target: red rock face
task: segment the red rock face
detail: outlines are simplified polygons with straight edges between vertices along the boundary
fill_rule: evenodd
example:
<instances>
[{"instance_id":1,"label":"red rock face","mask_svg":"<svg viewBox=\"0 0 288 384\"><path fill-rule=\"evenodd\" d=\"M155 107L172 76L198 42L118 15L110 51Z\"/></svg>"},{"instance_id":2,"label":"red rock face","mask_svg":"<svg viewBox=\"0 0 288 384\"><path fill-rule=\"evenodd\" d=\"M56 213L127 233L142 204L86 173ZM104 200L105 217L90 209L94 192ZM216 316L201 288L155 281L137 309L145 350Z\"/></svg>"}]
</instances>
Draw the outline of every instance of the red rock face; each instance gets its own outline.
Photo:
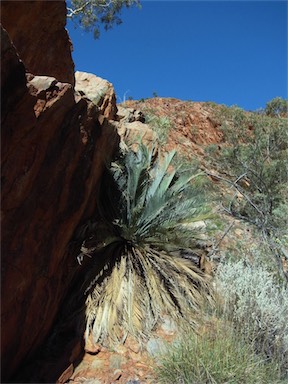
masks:
<instances>
[{"instance_id":1,"label":"red rock face","mask_svg":"<svg viewBox=\"0 0 288 384\"><path fill-rule=\"evenodd\" d=\"M122 105L126 108L133 108L142 112L147 115L151 114L160 118L164 117L169 119L171 126L167 140L166 150L171 150L177 148L177 151L188 158L195 152L200 159L205 156L204 150L205 146L212 144L219 144L223 142L223 134L219 128L220 124L214 119L215 112L213 108L206 103L182 101L174 98L152 98L144 101L127 101Z\"/></svg>"},{"instance_id":2,"label":"red rock face","mask_svg":"<svg viewBox=\"0 0 288 384\"><path fill-rule=\"evenodd\" d=\"M3 26L7 31L26 67L27 71L36 75L45 75L52 76L63 82L67 82L74 85L75 81L74 76L74 65L71 54L72 45L65 29L66 21L66 1L10 1L1 1L1 22Z\"/></svg>"},{"instance_id":3,"label":"red rock face","mask_svg":"<svg viewBox=\"0 0 288 384\"><path fill-rule=\"evenodd\" d=\"M13 375L23 360L37 349L49 332L61 303L71 284L72 280L81 269L74 257L69 253L69 245L77 225L91 216L96 204L96 191L102 172L105 160L109 158L118 146L118 136L114 129L100 113L98 107L88 100L75 95L72 85L47 76L26 75L24 66L6 32L2 31L1 37L2 59L1 73L2 107L2 138L1 142L2 158L2 259L1 346L3 382Z\"/></svg>"}]
</instances>

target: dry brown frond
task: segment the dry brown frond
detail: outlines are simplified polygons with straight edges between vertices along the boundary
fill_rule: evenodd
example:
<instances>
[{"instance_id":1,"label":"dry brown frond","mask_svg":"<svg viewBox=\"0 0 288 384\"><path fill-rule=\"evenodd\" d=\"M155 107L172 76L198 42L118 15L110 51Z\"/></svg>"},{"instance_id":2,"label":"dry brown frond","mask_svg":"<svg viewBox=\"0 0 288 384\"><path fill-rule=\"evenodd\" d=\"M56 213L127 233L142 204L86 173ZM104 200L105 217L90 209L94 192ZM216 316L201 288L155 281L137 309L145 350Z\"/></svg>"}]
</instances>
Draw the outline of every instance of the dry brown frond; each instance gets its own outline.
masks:
<instances>
[{"instance_id":1,"label":"dry brown frond","mask_svg":"<svg viewBox=\"0 0 288 384\"><path fill-rule=\"evenodd\" d=\"M87 321L86 338L91 332L95 343L100 342L112 344L124 341L129 334L140 340L149 336L155 325L161 321L162 316L169 315L179 327L188 323L194 327L197 326L199 315L205 302L211 298L210 278L190 261L179 257L174 257L165 252L161 252L150 247L140 248L132 247L126 248L121 257L115 262L111 274L107 276L99 283L95 282L95 286L89 294L86 303L86 311Z\"/></svg>"}]
</instances>

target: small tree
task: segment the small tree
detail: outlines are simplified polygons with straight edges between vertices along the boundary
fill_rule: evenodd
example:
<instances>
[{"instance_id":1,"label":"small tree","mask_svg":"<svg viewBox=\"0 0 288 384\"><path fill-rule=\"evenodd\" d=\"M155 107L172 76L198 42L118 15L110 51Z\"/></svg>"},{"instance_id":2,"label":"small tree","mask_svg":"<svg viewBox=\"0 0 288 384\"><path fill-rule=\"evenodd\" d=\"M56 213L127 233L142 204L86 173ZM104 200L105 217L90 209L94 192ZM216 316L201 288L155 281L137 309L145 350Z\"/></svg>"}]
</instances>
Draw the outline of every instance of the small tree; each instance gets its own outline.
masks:
<instances>
[{"instance_id":1,"label":"small tree","mask_svg":"<svg viewBox=\"0 0 288 384\"><path fill-rule=\"evenodd\" d=\"M288 100L284 99L283 99L280 97L276 97L266 104L265 111L266 114L270 116L287 117L288 117Z\"/></svg>"},{"instance_id":2,"label":"small tree","mask_svg":"<svg viewBox=\"0 0 288 384\"><path fill-rule=\"evenodd\" d=\"M122 22L121 17L120 19L119 14L124 6L128 8L134 5L140 6L139 0L71 0L71 7L67 7L67 17L73 20L87 31L89 32L93 32L94 38L98 38L100 35L100 24L104 25L105 30L112 28L116 24L121 24Z\"/></svg>"},{"instance_id":3,"label":"small tree","mask_svg":"<svg viewBox=\"0 0 288 384\"><path fill-rule=\"evenodd\" d=\"M218 166L221 173L225 172L225 177L220 175L219 179L225 181L235 189L231 199L225 206L225 211L237 218L253 224L260 230L275 256L281 274L288 282L288 275L284 273L283 266L281 260L284 256L288 260L286 239L287 234L288 200L288 163L287 159L288 143L287 118L275 118L246 112L236 107L223 109L219 116L222 121L222 129L224 134L225 142L219 155ZM272 100L271 104L276 112L276 105Z\"/></svg>"}]
</instances>

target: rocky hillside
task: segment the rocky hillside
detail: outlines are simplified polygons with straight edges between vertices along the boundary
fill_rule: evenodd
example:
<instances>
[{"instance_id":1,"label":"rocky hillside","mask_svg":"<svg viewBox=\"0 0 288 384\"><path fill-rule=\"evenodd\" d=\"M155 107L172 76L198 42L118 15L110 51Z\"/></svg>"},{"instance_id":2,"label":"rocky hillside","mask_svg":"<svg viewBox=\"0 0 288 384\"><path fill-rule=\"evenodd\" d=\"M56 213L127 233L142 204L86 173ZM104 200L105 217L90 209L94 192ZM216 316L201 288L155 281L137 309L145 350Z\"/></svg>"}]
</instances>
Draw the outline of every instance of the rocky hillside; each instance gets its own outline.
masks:
<instances>
[{"instance_id":1,"label":"rocky hillside","mask_svg":"<svg viewBox=\"0 0 288 384\"><path fill-rule=\"evenodd\" d=\"M218 106L212 103L207 103L183 101L172 98L161 98L157 97L140 101L127 101L122 105L126 108L130 108L141 111L145 117L146 122L151 125L155 122L162 131L157 133L163 138L165 138L165 147L167 150L174 149L189 159L195 154L200 156L204 155L204 150L208 145L215 144L220 144L223 140L223 133L219 128L221 124L215 117L215 112Z\"/></svg>"},{"instance_id":2,"label":"rocky hillside","mask_svg":"<svg viewBox=\"0 0 288 384\"><path fill-rule=\"evenodd\" d=\"M65 382L71 378L71 382L80 382L80 377L95 378L95 369L102 370L102 379L124 383L136 376L149 376L149 359L133 342L112 354L104 348L96 360L92 359L102 348L83 344L83 335L69 317L69 311L75 313L79 310L76 305L77 287L90 262L88 257L82 261L77 260L81 243L77 237L79 227L88 221L97 208L97 195L105 166L120 148L135 144L140 136L148 144L157 140L163 150L176 149L189 166L196 161L200 168L212 171L214 166L207 158L207 148L221 149L225 143L217 112L221 107L210 103L186 102L174 99L154 98L141 101L128 101L121 105L116 105L116 98L112 84L91 74L75 72L71 55L71 43L65 29L66 7L64 1L1 1L1 94L2 207L1 326L2 382ZM227 218L226 227L233 223L234 241L252 237L250 228ZM232 241L222 238L226 226L207 246L211 251L218 243L228 248ZM60 328L61 339L54 344L53 334ZM162 329L168 339L172 329ZM118 370L121 364L126 367L126 374Z\"/></svg>"}]
</instances>

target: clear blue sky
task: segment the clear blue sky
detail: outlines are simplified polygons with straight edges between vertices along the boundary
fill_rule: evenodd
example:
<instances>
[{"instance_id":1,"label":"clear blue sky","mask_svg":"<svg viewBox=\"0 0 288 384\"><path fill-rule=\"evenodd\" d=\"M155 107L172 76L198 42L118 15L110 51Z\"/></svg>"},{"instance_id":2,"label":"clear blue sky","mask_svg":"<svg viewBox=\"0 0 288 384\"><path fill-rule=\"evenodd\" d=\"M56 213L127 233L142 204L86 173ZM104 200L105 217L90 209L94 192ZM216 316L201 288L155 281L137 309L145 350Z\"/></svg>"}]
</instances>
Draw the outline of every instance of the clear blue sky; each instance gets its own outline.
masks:
<instances>
[{"instance_id":1,"label":"clear blue sky","mask_svg":"<svg viewBox=\"0 0 288 384\"><path fill-rule=\"evenodd\" d=\"M287 1L141 1L142 9L135 8L125 9L121 12L123 23L106 32L101 32L100 39L94 41L92 33L88 34L80 28L75 29L72 23L68 22L67 27L74 46L73 56L76 70L93 73L112 82L119 102L129 96L135 99L151 97L154 91L161 97L174 97L182 100L203 101L211 101L228 105L236 105L247 110L254 110L265 106L268 101L277 96L287 98Z\"/></svg>"}]
</instances>

